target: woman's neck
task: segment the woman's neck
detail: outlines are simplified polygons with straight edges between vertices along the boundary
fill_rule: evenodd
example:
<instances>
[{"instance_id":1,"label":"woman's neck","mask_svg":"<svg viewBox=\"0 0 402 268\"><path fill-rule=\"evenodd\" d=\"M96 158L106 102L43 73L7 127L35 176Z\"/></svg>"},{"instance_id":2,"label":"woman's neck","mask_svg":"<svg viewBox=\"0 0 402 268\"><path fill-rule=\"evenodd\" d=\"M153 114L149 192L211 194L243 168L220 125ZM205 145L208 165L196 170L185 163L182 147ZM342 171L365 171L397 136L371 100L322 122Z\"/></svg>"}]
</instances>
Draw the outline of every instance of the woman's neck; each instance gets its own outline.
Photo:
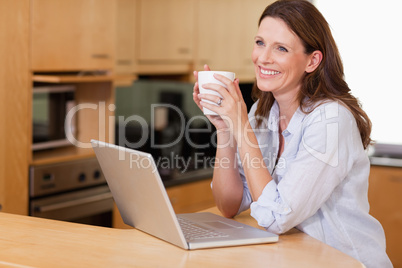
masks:
<instances>
[{"instance_id":1,"label":"woman's neck","mask_svg":"<svg viewBox=\"0 0 402 268\"><path fill-rule=\"evenodd\" d=\"M294 101L279 101L277 100L279 107L279 124L281 131L285 130L287 128L290 121L299 106L298 102Z\"/></svg>"},{"instance_id":2,"label":"woman's neck","mask_svg":"<svg viewBox=\"0 0 402 268\"><path fill-rule=\"evenodd\" d=\"M294 113L295 113L299 106L298 96L300 91L300 86L289 90L284 90L273 94L275 99L278 104L279 108L279 120L280 128L282 131L286 129Z\"/></svg>"}]
</instances>

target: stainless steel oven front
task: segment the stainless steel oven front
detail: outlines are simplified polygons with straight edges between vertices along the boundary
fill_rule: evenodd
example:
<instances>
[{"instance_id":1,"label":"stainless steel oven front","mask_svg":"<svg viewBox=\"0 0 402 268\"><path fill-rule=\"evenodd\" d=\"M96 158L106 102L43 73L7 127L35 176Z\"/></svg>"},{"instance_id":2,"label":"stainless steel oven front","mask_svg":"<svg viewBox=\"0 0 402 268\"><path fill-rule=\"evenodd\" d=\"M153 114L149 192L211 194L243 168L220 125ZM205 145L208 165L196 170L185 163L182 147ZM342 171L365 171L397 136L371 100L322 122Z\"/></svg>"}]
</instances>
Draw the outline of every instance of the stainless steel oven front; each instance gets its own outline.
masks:
<instances>
[{"instance_id":1,"label":"stainless steel oven front","mask_svg":"<svg viewBox=\"0 0 402 268\"><path fill-rule=\"evenodd\" d=\"M30 168L30 215L38 217L81 223L108 227L112 227L113 199L99 165L94 157L66 162L32 166Z\"/></svg>"}]
</instances>

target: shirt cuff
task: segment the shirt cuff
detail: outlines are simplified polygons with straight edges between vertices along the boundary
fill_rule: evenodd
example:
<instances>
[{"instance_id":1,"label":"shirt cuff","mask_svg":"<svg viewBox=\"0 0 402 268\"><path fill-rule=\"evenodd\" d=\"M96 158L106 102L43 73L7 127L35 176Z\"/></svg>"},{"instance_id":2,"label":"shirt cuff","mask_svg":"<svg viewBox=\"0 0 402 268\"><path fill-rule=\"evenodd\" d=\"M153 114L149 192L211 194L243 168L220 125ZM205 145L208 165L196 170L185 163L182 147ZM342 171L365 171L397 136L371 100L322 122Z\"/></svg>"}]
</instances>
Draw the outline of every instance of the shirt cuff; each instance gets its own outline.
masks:
<instances>
[{"instance_id":1,"label":"shirt cuff","mask_svg":"<svg viewBox=\"0 0 402 268\"><path fill-rule=\"evenodd\" d=\"M261 195L256 202L251 203L251 216L256 219L259 225L263 227L267 228L272 225L275 221L280 220L281 215L287 215L292 211L290 207L282 202L277 189L277 185L273 179L265 187Z\"/></svg>"}]
</instances>

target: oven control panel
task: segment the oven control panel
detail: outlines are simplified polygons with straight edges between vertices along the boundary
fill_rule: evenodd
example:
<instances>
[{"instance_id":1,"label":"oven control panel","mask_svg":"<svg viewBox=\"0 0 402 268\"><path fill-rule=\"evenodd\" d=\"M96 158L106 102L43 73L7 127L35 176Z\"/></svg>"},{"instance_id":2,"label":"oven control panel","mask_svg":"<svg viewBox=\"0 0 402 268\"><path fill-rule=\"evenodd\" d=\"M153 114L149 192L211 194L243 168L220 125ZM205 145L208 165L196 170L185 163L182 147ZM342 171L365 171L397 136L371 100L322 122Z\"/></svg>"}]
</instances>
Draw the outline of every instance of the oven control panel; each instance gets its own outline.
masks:
<instances>
[{"instance_id":1,"label":"oven control panel","mask_svg":"<svg viewBox=\"0 0 402 268\"><path fill-rule=\"evenodd\" d=\"M81 188L98 185L107 183L96 158L87 158L83 159L66 162L51 164L32 166L30 168L30 197L37 197Z\"/></svg>"}]
</instances>

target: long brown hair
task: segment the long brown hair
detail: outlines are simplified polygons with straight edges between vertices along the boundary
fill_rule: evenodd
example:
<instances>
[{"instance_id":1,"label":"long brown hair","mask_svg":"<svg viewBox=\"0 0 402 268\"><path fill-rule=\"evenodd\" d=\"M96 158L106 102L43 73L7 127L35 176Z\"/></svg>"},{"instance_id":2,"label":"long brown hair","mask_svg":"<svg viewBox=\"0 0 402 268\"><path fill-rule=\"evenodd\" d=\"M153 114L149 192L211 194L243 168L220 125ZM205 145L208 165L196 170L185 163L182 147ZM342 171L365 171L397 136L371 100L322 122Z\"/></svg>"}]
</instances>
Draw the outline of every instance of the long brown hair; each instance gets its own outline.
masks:
<instances>
[{"instance_id":1,"label":"long brown hair","mask_svg":"<svg viewBox=\"0 0 402 268\"><path fill-rule=\"evenodd\" d=\"M344 78L343 66L339 52L330 30L328 23L323 16L314 5L307 1L303 0L279 0L266 7L259 20L258 26L265 17L271 17L280 19L285 22L290 29L300 38L305 49L305 53L309 55L313 52L318 50L322 52L323 58L319 66L311 73L306 73L302 81L302 85L298 97L299 104L303 112L306 112L307 108L324 100L337 100L344 104L352 113L357 123L360 133L363 145L365 149L371 144L370 134L371 132L371 122L369 118L362 108L358 100L351 94L350 89ZM264 117L266 119L275 100L272 92L264 92L258 89L257 83L254 83L252 94L254 100L260 99L256 109L257 122L257 127L261 125Z\"/></svg>"}]
</instances>

